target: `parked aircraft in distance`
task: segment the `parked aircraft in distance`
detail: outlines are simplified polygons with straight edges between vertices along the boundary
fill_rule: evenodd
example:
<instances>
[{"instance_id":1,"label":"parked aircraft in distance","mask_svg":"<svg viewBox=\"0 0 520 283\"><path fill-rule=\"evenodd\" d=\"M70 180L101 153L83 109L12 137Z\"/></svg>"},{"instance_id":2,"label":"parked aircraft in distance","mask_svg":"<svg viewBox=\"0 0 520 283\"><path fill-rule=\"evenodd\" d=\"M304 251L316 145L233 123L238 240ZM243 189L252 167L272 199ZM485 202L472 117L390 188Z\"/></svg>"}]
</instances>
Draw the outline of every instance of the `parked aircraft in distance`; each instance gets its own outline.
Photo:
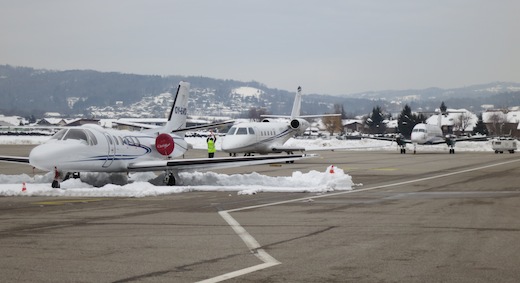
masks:
<instances>
[{"instance_id":1,"label":"parked aircraft in distance","mask_svg":"<svg viewBox=\"0 0 520 283\"><path fill-rule=\"evenodd\" d=\"M250 122L240 123L232 126L223 139L221 146L222 150L234 156L238 153L244 153L244 155L250 155L254 153L263 154L288 152L288 154L292 154L296 151L305 151L305 148L284 146L285 142L290 138L298 134L302 134L310 125L304 118L312 118L328 116L338 116L341 114L310 115L300 116L301 102L301 87L298 87L293 106L292 111L290 116L276 115L261 115L266 118L260 122ZM276 122L267 118L283 118L287 121Z\"/></svg>"},{"instance_id":2,"label":"parked aircraft in distance","mask_svg":"<svg viewBox=\"0 0 520 283\"><path fill-rule=\"evenodd\" d=\"M455 144L459 141L483 141L488 139L482 136L476 137L457 137L453 135L444 135L442 129L442 116L444 113L438 115L437 123L435 124L419 123L413 127L410 139L406 139L400 136L396 138L388 137L371 137L372 139L394 141L397 143L400 148L400 154L406 154L406 144L413 144L413 153L417 153L417 145L426 145L447 144L449 148L449 154L455 154Z\"/></svg>"},{"instance_id":3,"label":"parked aircraft in distance","mask_svg":"<svg viewBox=\"0 0 520 283\"><path fill-rule=\"evenodd\" d=\"M61 129L49 141L34 148L27 157L0 156L0 161L26 163L36 168L47 171L57 170L61 173L100 172L165 171L165 184L174 186L178 171L197 170L202 170L214 168L226 168L260 164L293 161L302 158L309 157L309 155L275 156L264 157L220 158L173 159L184 155L188 149L188 144L179 133L201 127L185 128L186 122L189 91L189 83L180 81L166 125L159 127L148 125L149 128L138 132L123 130L106 129L96 125L86 125ZM215 127L214 123L205 127Z\"/></svg>"}]
</instances>

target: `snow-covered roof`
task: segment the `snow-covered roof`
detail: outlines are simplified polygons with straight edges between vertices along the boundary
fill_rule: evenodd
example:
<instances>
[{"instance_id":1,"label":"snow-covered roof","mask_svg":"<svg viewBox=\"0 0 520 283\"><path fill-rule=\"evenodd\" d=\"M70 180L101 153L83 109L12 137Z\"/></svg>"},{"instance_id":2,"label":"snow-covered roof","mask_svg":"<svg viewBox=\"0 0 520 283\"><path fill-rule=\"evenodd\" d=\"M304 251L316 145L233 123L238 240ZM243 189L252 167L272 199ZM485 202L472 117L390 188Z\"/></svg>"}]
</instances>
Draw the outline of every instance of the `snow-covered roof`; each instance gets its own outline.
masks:
<instances>
[{"instance_id":1,"label":"snow-covered roof","mask_svg":"<svg viewBox=\"0 0 520 283\"><path fill-rule=\"evenodd\" d=\"M464 130L467 131L472 131L474 127L478 121L478 117L474 114L466 109L447 109L447 113L441 116L441 126L455 126L459 124L461 116L468 116L469 114L469 119L468 124ZM437 125L438 123L439 114L435 114L428 118L426 121L427 124Z\"/></svg>"},{"instance_id":2,"label":"snow-covered roof","mask_svg":"<svg viewBox=\"0 0 520 283\"><path fill-rule=\"evenodd\" d=\"M25 124L27 122L23 117L17 116L8 116L0 115L0 120L2 123L3 121L6 126L10 126L11 125L16 126L20 125L20 121L21 121Z\"/></svg>"}]
</instances>

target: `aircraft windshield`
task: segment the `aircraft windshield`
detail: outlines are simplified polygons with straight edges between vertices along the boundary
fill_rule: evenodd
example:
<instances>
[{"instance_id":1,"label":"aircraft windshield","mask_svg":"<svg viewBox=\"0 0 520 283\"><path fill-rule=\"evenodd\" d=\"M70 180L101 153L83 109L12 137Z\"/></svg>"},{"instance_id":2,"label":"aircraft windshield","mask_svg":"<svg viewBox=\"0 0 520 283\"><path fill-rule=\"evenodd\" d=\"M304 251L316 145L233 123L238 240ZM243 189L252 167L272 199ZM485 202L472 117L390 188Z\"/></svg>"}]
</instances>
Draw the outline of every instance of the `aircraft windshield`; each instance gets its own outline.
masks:
<instances>
[{"instance_id":1,"label":"aircraft windshield","mask_svg":"<svg viewBox=\"0 0 520 283\"><path fill-rule=\"evenodd\" d=\"M238 128L237 132L235 133L238 135L247 135L248 133L247 128Z\"/></svg>"},{"instance_id":2,"label":"aircraft windshield","mask_svg":"<svg viewBox=\"0 0 520 283\"><path fill-rule=\"evenodd\" d=\"M243 127L231 127L229 131L228 130L227 135L245 135L249 134L251 135L255 134L254 129L251 127L247 128Z\"/></svg>"},{"instance_id":3,"label":"aircraft windshield","mask_svg":"<svg viewBox=\"0 0 520 283\"><path fill-rule=\"evenodd\" d=\"M59 131L51 137L51 139L60 140L62 139L65 134L68 130L67 129L63 129Z\"/></svg>"},{"instance_id":4,"label":"aircraft windshield","mask_svg":"<svg viewBox=\"0 0 520 283\"><path fill-rule=\"evenodd\" d=\"M237 128L235 127L231 127L229 131L228 130L227 135L234 135Z\"/></svg>"},{"instance_id":5,"label":"aircraft windshield","mask_svg":"<svg viewBox=\"0 0 520 283\"><path fill-rule=\"evenodd\" d=\"M56 140L78 140L90 145L94 145L97 144L97 140L94 135L93 133L88 130L82 129L63 129L61 130L51 137L51 139Z\"/></svg>"},{"instance_id":6,"label":"aircraft windshield","mask_svg":"<svg viewBox=\"0 0 520 283\"><path fill-rule=\"evenodd\" d=\"M424 129L414 129L413 132L426 132L426 130Z\"/></svg>"}]
</instances>

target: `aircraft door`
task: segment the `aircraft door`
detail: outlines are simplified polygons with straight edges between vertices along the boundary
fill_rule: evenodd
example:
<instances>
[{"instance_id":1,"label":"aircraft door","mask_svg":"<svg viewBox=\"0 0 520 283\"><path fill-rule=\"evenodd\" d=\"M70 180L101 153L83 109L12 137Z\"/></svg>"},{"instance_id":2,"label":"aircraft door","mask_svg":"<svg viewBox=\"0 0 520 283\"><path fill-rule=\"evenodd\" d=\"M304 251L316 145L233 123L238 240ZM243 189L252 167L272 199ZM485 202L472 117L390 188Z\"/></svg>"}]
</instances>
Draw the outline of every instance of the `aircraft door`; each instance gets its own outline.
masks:
<instances>
[{"instance_id":1,"label":"aircraft door","mask_svg":"<svg viewBox=\"0 0 520 283\"><path fill-rule=\"evenodd\" d=\"M116 150L116 143L110 135L106 134L105 135L105 136L107 140L108 147L108 151L105 162L104 163L102 166L104 168L108 168L113 162L115 158Z\"/></svg>"},{"instance_id":2,"label":"aircraft door","mask_svg":"<svg viewBox=\"0 0 520 283\"><path fill-rule=\"evenodd\" d=\"M258 128L256 127L252 128L254 127L249 127L248 130L248 134L251 135L252 135L254 141L257 142L258 142L260 138L257 133L259 133Z\"/></svg>"}]
</instances>

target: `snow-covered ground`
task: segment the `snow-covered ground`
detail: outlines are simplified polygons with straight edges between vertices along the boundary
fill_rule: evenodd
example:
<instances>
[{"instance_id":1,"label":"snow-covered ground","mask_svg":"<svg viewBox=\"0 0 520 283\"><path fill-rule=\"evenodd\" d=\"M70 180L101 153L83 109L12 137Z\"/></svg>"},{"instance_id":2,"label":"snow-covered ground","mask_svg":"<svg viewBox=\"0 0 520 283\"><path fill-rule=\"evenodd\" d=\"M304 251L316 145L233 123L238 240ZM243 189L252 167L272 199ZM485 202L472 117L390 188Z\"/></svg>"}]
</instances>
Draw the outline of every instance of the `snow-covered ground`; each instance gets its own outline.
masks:
<instances>
[{"instance_id":1,"label":"snow-covered ground","mask_svg":"<svg viewBox=\"0 0 520 283\"><path fill-rule=\"evenodd\" d=\"M351 177L340 168L334 167L334 173L330 173L330 167L305 172L295 171L291 176L279 177L274 177L262 175L255 172L248 174L219 174L212 172L185 172L180 174L180 178L183 184L174 187L158 185L162 179L151 172L130 174L127 181L119 174L96 173L82 174L81 180L73 179L62 182L60 190L51 188L53 173L42 175L30 176L25 174L17 175L6 175L0 174L0 196L55 196L78 197L138 197L153 196L194 191L227 191L245 195L263 192L324 192L338 190L352 190L355 185ZM368 139L356 140L318 139L290 139L286 145L304 147L309 150L336 147L343 147L355 150L393 150L397 152L395 143ZM0 136L0 144L39 144L44 142L50 137L28 137ZM459 142L456 147L456 151L492 151L490 142ZM206 149L206 144L204 138L186 138L195 148ZM434 151L447 151L447 145L438 145L434 146L419 146L417 150ZM217 142L217 149L220 148L221 138ZM23 182L27 188L23 191Z\"/></svg>"}]
</instances>

